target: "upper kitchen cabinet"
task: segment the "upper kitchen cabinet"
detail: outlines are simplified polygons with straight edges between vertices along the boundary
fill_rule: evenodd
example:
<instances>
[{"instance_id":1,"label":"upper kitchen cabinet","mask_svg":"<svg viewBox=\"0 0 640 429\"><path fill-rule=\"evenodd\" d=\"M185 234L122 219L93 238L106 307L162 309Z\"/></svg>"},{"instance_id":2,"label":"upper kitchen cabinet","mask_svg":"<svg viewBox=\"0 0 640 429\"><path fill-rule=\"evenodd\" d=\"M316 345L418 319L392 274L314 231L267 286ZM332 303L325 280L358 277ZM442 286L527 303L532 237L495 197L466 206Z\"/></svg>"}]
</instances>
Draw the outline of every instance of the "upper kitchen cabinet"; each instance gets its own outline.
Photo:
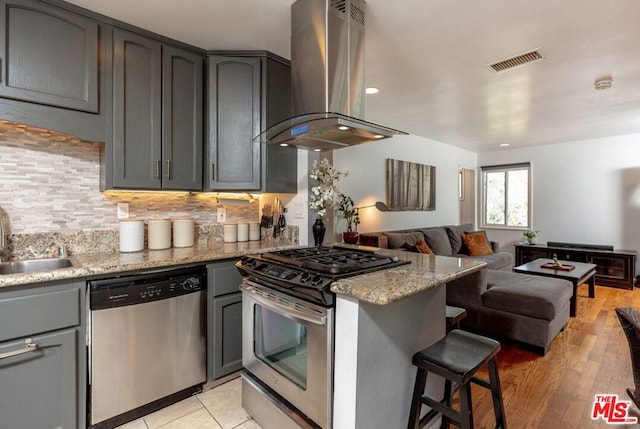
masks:
<instances>
[{"instance_id":1,"label":"upper kitchen cabinet","mask_svg":"<svg viewBox=\"0 0 640 429\"><path fill-rule=\"evenodd\" d=\"M297 151L292 149L262 145L255 137L266 128L291 116L290 68L287 61L270 53L227 52L223 54L211 54L208 59L208 147L205 154L205 189L215 191L256 191L280 193L297 193Z\"/></svg>"},{"instance_id":2,"label":"upper kitchen cabinet","mask_svg":"<svg viewBox=\"0 0 640 429\"><path fill-rule=\"evenodd\" d=\"M68 9L34 0L0 0L0 118L30 124L69 133L89 140L102 140L104 135L104 119L101 114L99 52L102 47L100 36L102 25L97 21Z\"/></svg>"},{"instance_id":3,"label":"upper kitchen cabinet","mask_svg":"<svg viewBox=\"0 0 640 429\"><path fill-rule=\"evenodd\" d=\"M180 48L167 45L145 36L114 28L113 37L112 128L108 130L103 165L105 169L105 189L141 189L198 190L202 189L203 56Z\"/></svg>"}]
</instances>

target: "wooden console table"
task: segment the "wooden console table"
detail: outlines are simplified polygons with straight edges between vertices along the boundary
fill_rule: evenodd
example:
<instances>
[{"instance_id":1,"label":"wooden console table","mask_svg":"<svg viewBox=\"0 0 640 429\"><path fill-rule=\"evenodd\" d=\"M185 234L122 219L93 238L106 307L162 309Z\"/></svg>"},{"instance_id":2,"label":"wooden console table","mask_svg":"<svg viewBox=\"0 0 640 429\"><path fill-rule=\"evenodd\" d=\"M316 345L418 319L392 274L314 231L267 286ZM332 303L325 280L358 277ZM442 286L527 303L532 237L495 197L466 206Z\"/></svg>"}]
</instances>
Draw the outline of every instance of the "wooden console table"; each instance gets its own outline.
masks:
<instances>
[{"instance_id":1,"label":"wooden console table","mask_svg":"<svg viewBox=\"0 0 640 429\"><path fill-rule=\"evenodd\" d=\"M608 246L591 245L570 243L550 242L546 244L527 245L515 244L515 266L521 265L540 258L552 258L555 253L560 260L596 264L595 284L603 286L609 286L633 290L635 277L637 252L630 250L618 250Z\"/></svg>"}]
</instances>

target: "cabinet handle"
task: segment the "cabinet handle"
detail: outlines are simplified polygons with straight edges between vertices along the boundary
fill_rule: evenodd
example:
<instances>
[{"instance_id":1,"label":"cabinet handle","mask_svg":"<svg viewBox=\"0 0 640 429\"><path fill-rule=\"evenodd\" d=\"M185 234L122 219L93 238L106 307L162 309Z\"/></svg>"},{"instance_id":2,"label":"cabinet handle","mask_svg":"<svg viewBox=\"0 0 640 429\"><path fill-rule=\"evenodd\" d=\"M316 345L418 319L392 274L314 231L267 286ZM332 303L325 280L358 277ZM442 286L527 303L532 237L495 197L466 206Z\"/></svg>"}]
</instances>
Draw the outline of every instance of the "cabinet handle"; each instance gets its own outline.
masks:
<instances>
[{"instance_id":1,"label":"cabinet handle","mask_svg":"<svg viewBox=\"0 0 640 429\"><path fill-rule=\"evenodd\" d=\"M165 175L167 179L171 179L171 161L172 160L168 159L166 161L166 173Z\"/></svg>"},{"instance_id":2,"label":"cabinet handle","mask_svg":"<svg viewBox=\"0 0 640 429\"><path fill-rule=\"evenodd\" d=\"M17 350L0 354L0 359L4 359L15 356L31 352L38 350L38 345L35 343L33 343L31 338L27 338L26 340L25 338L25 347L22 349Z\"/></svg>"},{"instance_id":3,"label":"cabinet handle","mask_svg":"<svg viewBox=\"0 0 640 429\"><path fill-rule=\"evenodd\" d=\"M160 179L161 177L160 175L161 163L160 159L156 159L155 162L155 179Z\"/></svg>"},{"instance_id":4,"label":"cabinet handle","mask_svg":"<svg viewBox=\"0 0 640 429\"><path fill-rule=\"evenodd\" d=\"M211 172L212 170L211 176L211 180L214 181L215 181L215 163L212 163L212 167Z\"/></svg>"}]
</instances>

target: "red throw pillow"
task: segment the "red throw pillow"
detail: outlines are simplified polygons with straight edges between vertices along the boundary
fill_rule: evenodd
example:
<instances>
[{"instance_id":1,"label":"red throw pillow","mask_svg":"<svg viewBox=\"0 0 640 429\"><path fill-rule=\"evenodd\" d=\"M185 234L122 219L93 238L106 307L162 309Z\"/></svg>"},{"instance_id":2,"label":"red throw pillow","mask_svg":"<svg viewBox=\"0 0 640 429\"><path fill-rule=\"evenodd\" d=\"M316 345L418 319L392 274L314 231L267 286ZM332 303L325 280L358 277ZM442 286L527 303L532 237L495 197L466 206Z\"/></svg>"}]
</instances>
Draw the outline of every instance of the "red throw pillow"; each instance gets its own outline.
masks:
<instances>
[{"instance_id":1,"label":"red throw pillow","mask_svg":"<svg viewBox=\"0 0 640 429\"><path fill-rule=\"evenodd\" d=\"M469 256L483 256L490 255L494 253L483 230L482 232L467 234L462 237L465 245L469 252Z\"/></svg>"},{"instance_id":2,"label":"red throw pillow","mask_svg":"<svg viewBox=\"0 0 640 429\"><path fill-rule=\"evenodd\" d=\"M425 254L434 254L434 252L428 247L427 243L423 240L419 240L416 244L416 247L420 253Z\"/></svg>"}]
</instances>

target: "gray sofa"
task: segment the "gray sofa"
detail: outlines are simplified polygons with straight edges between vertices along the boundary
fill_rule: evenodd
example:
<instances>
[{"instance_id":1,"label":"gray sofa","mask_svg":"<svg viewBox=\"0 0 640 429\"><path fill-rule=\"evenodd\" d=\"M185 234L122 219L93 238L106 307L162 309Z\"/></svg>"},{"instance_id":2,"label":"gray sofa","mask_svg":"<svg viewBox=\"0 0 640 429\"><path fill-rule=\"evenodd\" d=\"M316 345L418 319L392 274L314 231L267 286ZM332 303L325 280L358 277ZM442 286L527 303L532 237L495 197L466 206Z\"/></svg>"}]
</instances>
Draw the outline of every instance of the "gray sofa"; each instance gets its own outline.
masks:
<instances>
[{"instance_id":1,"label":"gray sofa","mask_svg":"<svg viewBox=\"0 0 640 429\"><path fill-rule=\"evenodd\" d=\"M487 262L489 268L446 284L447 305L464 308L468 315L460 322L463 328L479 331L493 337L511 339L523 344L528 348L542 355L546 354L552 341L568 322L573 287L570 281L546 277L522 274L512 272L513 262L512 254L505 252L499 252L497 243L490 242L494 254L484 256L469 256L463 244L462 235L476 231L470 223L465 225L429 227L376 233L360 234L360 244L395 249L401 249L413 246L420 240L424 240L432 251L437 255L480 259Z\"/></svg>"},{"instance_id":2,"label":"gray sofa","mask_svg":"<svg viewBox=\"0 0 640 429\"><path fill-rule=\"evenodd\" d=\"M513 257L511 253L499 251L497 242L489 242L494 252L492 255L480 256L470 256L464 245L462 236L475 231L472 224L429 227L374 233L360 234L360 244L393 249L402 249L409 245L414 246L420 240L424 240L431 250L437 255L480 259L486 261L489 269L511 271L513 264Z\"/></svg>"},{"instance_id":3,"label":"gray sofa","mask_svg":"<svg viewBox=\"0 0 640 429\"><path fill-rule=\"evenodd\" d=\"M560 279L487 269L456 280L447 284L446 297L447 305L462 307L467 311L467 315L461 322L462 327L483 332L491 336L510 339L526 344L528 348L542 355L546 354L552 341L560 331L564 329L569 319L570 301L573 294L573 287L570 281Z\"/></svg>"}]
</instances>

